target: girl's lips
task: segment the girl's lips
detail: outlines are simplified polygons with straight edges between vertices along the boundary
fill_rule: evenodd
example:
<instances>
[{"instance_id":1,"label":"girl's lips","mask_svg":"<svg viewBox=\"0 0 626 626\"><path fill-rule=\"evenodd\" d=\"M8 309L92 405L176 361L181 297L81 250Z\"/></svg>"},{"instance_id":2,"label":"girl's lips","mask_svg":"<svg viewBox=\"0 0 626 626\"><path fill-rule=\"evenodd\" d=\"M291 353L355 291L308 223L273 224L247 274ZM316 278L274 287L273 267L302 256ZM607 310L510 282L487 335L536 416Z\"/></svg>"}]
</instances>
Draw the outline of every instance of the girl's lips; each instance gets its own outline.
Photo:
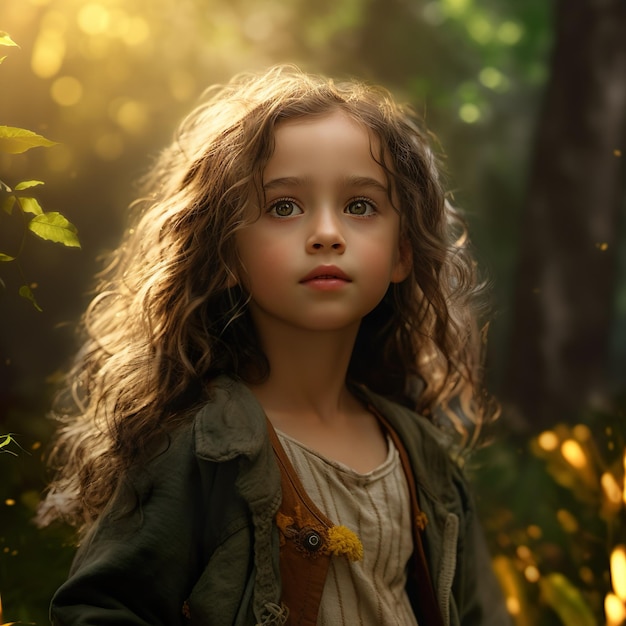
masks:
<instances>
[{"instance_id":1,"label":"girl's lips","mask_svg":"<svg viewBox=\"0 0 626 626\"><path fill-rule=\"evenodd\" d=\"M350 278L341 270L334 266L320 266L308 273L300 282L303 283L330 281L328 282L352 282Z\"/></svg>"}]
</instances>

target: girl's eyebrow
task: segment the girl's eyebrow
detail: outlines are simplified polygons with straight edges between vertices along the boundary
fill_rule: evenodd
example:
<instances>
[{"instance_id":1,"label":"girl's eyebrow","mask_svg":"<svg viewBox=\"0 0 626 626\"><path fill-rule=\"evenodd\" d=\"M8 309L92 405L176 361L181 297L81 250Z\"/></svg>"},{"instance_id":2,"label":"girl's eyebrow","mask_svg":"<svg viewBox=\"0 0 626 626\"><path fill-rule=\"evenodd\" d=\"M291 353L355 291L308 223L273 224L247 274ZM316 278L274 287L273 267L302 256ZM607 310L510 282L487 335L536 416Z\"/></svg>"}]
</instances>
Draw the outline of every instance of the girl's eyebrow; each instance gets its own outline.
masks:
<instances>
[{"instance_id":1,"label":"girl's eyebrow","mask_svg":"<svg viewBox=\"0 0 626 626\"><path fill-rule=\"evenodd\" d=\"M380 181L374 178L366 176L351 176L346 178L346 185L356 187L366 187L373 188L384 193L388 193L388 187Z\"/></svg>"},{"instance_id":2,"label":"girl's eyebrow","mask_svg":"<svg viewBox=\"0 0 626 626\"><path fill-rule=\"evenodd\" d=\"M388 193L388 187L380 181L374 178L367 176L355 176L345 177L345 187L373 188L384 193ZM266 191L280 187L291 186L301 186L306 184L310 181L306 178L292 177L280 177L263 183L263 189Z\"/></svg>"},{"instance_id":3,"label":"girl's eyebrow","mask_svg":"<svg viewBox=\"0 0 626 626\"><path fill-rule=\"evenodd\" d=\"M263 183L263 188L265 191L273 189L278 187L293 186L299 186L304 184L306 180L301 178L295 177L281 177Z\"/></svg>"}]
</instances>

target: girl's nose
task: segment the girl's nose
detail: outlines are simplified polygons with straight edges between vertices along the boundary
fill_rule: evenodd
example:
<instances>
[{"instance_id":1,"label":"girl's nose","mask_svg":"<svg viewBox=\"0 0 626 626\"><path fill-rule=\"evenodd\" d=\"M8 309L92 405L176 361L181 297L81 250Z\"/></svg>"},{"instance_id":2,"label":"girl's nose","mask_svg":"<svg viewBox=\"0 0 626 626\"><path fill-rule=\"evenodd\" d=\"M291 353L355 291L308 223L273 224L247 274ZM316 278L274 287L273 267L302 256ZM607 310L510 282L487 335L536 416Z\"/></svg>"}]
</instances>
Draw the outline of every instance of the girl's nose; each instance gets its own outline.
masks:
<instances>
[{"instance_id":1,"label":"girl's nose","mask_svg":"<svg viewBox=\"0 0 626 626\"><path fill-rule=\"evenodd\" d=\"M307 251L311 253L326 251L332 251L341 254L345 251L346 246L346 242L340 227L339 221L335 215L332 215L327 212L323 212L313 221L311 232L306 243Z\"/></svg>"}]
</instances>

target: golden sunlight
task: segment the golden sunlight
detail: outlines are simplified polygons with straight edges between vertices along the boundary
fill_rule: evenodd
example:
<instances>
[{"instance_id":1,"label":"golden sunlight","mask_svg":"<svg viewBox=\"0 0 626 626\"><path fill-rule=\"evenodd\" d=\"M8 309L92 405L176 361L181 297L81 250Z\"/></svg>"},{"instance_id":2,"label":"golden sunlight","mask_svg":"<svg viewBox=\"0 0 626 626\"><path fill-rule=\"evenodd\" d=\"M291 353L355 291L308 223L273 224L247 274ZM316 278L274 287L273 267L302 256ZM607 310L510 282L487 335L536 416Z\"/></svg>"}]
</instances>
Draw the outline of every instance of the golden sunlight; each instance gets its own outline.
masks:
<instances>
[{"instance_id":1,"label":"golden sunlight","mask_svg":"<svg viewBox=\"0 0 626 626\"><path fill-rule=\"evenodd\" d=\"M578 424L573 427L572 432L574 436L578 441L583 442L588 441L592 439L592 434L588 426L584 424Z\"/></svg>"},{"instance_id":2,"label":"golden sunlight","mask_svg":"<svg viewBox=\"0 0 626 626\"><path fill-rule=\"evenodd\" d=\"M31 55L31 67L35 75L41 78L51 78L59 72L65 59L66 49L65 32L67 28L66 18L61 13L54 11L49 11L42 21L39 32L36 38Z\"/></svg>"},{"instance_id":3,"label":"golden sunlight","mask_svg":"<svg viewBox=\"0 0 626 626\"><path fill-rule=\"evenodd\" d=\"M587 465L587 458L584 451L578 442L573 439L568 439L561 444L561 452L566 461L573 467L577 469L584 469Z\"/></svg>"},{"instance_id":4,"label":"golden sunlight","mask_svg":"<svg viewBox=\"0 0 626 626\"><path fill-rule=\"evenodd\" d=\"M540 578L540 573L537 567L533 565L528 565L524 570L524 575L527 580L532 583L537 582Z\"/></svg>"},{"instance_id":5,"label":"golden sunlight","mask_svg":"<svg viewBox=\"0 0 626 626\"><path fill-rule=\"evenodd\" d=\"M623 497L622 495L623 502L626 506L626 450L623 455L623 468L624 472L623 473Z\"/></svg>"},{"instance_id":6,"label":"golden sunlight","mask_svg":"<svg viewBox=\"0 0 626 626\"><path fill-rule=\"evenodd\" d=\"M622 602L626 602L626 545L619 545L613 549L610 558L610 565L611 577L613 589L616 595Z\"/></svg>"},{"instance_id":7,"label":"golden sunlight","mask_svg":"<svg viewBox=\"0 0 626 626\"><path fill-rule=\"evenodd\" d=\"M146 130L149 123L149 113L146 105L138 101L124 98L113 101L109 108L110 114L113 120L125 131L130 134L136 135L140 135Z\"/></svg>"},{"instance_id":8,"label":"golden sunlight","mask_svg":"<svg viewBox=\"0 0 626 626\"><path fill-rule=\"evenodd\" d=\"M128 26L123 33L122 38L125 44L130 47L138 46L147 41L151 34L150 24L143 18L139 16L134 16L128 20Z\"/></svg>"},{"instance_id":9,"label":"golden sunlight","mask_svg":"<svg viewBox=\"0 0 626 626\"><path fill-rule=\"evenodd\" d=\"M605 598L605 602L604 602L607 621L605 626L621 626L626 618L626 608L623 603L616 595L609 593Z\"/></svg>"},{"instance_id":10,"label":"golden sunlight","mask_svg":"<svg viewBox=\"0 0 626 626\"><path fill-rule=\"evenodd\" d=\"M556 434L552 431L545 431L539 435L538 439L538 443L541 448L545 451L549 452L554 451L558 447L559 443L559 439Z\"/></svg>"},{"instance_id":11,"label":"golden sunlight","mask_svg":"<svg viewBox=\"0 0 626 626\"><path fill-rule=\"evenodd\" d=\"M56 79L52 84L50 90L51 96L54 102L61 106L66 107L72 106L78 103L81 99L83 95L83 87L80 81L76 78L72 76L63 76Z\"/></svg>"},{"instance_id":12,"label":"golden sunlight","mask_svg":"<svg viewBox=\"0 0 626 626\"><path fill-rule=\"evenodd\" d=\"M514 616L520 614L521 610L520 602L518 598L513 596L508 596L506 599L506 606L509 613Z\"/></svg>"},{"instance_id":13,"label":"golden sunlight","mask_svg":"<svg viewBox=\"0 0 626 626\"><path fill-rule=\"evenodd\" d=\"M124 151L125 145L124 140L121 133L113 132L106 132L97 137L93 145L94 152L104 161L113 161L121 157Z\"/></svg>"},{"instance_id":14,"label":"golden sunlight","mask_svg":"<svg viewBox=\"0 0 626 626\"><path fill-rule=\"evenodd\" d=\"M89 35L94 35L106 32L110 25L110 14L108 9L100 4L94 2L84 5L79 11L77 17L78 25L83 32Z\"/></svg>"},{"instance_id":15,"label":"golden sunlight","mask_svg":"<svg viewBox=\"0 0 626 626\"><path fill-rule=\"evenodd\" d=\"M564 530L568 533L572 534L576 533L579 529L579 524L573 514L565 509L558 509L556 516L558 521Z\"/></svg>"},{"instance_id":16,"label":"golden sunlight","mask_svg":"<svg viewBox=\"0 0 626 626\"><path fill-rule=\"evenodd\" d=\"M601 485L605 496L610 503L617 505L621 504L622 498L622 490L611 472L604 472L601 477Z\"/></svg>"}]
</instances>

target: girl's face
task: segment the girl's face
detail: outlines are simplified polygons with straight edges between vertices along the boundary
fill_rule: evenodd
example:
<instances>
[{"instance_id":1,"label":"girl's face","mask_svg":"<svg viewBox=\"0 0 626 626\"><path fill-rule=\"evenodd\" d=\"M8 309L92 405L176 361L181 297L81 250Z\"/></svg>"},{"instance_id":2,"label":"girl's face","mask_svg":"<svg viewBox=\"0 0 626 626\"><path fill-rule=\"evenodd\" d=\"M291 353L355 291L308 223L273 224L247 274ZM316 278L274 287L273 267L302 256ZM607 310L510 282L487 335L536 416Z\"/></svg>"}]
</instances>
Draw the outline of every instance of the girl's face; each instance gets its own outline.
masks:
<instances>
[{"instance_id":1,"label":"girl's face","mask_svg":"<svg viewBox=\"0 0 626 626\"><path fill-rule=\"evenodd\" d=\"M275 130L275 149L263 173L263 190L266 201L258 218L237 233L237 245L242 267L239 279L251 295L250 310L259 333L283 326L310 331L357 329L362 318L378 305L391 283L402 281L410 272L410 259L401 252L398 214L390 202L386 173L371 155L379 153L379 144L374 136L339 109L322 116L295 119L280 123Z\"/></svg>"}]
</instances>

